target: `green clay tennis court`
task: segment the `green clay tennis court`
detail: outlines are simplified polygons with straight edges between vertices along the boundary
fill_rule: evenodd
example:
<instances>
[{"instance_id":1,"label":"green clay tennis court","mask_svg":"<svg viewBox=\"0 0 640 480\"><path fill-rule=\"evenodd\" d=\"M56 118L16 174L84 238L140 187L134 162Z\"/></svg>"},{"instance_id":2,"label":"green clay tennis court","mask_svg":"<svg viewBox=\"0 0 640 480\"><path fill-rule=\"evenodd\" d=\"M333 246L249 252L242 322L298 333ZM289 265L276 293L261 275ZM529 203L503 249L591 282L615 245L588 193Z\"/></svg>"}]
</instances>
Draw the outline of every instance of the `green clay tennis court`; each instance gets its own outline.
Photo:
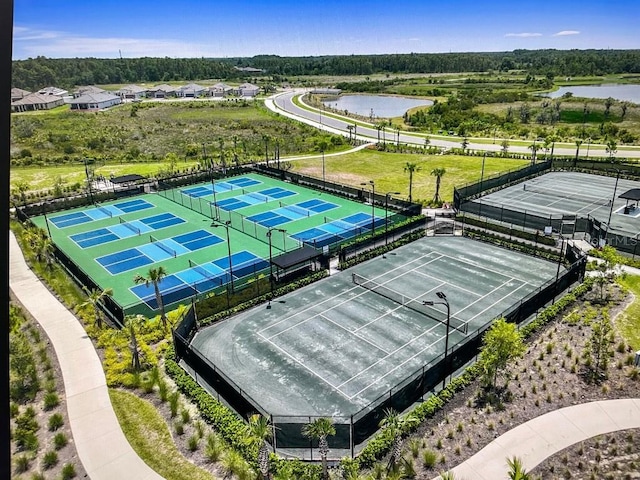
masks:
<instances>
[{"instance_id":1,"label":"green clay tennis court","mask_svg":"<svg viewBox=\"0 0 640 480\"><path fill-rule=\"evenodd\" d=\"M423 301L439 301L436 291L445 293L451 308L450 351L497 316L555 277L558 271L558 264L461 237L432 237L419 240L282 297L268 306L257 307L199 331L190 345L215 366L216 371L229 378L264 411L274 415L295 416L351 416L367 407L425 366L441 359L445 348L446 326L446 308L439 304L424 306Z\"/></svg>"},{"instance_id":2,"label":"green clay tennis court","mask_svg":"<svg viewBox=\"0 0 640 480\"><path fill-rule=\"evenodd\" d=\"M159 284L165 306L172 307L219 291L232 282L236 286L268 273L270 253L274 256L298 248L304 244L318 248L335 245L384 226L386 220L395 221L399 216L387 216L385 210L256 174L244 175L132 197L101 204L33 218L33 222L50 234L54 243L102 289L113 288L113 298L126 314L141 313L148 314L157 307L153 285L135 285L133 279L138 274L145 276L150 268L163 266L168 274Z\"/></svg>"}]
</instances>

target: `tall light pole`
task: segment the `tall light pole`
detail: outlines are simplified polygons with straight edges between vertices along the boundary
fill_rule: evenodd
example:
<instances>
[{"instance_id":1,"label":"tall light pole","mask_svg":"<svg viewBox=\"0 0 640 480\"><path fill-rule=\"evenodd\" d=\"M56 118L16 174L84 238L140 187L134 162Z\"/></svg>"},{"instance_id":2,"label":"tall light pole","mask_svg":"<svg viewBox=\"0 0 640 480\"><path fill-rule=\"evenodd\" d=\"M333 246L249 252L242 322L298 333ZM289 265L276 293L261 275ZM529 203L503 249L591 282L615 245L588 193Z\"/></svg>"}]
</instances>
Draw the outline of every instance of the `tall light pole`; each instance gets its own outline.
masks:
<instances>
[{"instance_id":1,"label":"tall light pole","mask_svg":"<svg viewBox=\"0 0 640 480\"><path fill-rule=\"evenodd\" d=\"M445 368L447 368L448 364L447 360L448 356L449 331L450 325L450 305L446 296L443 291L436 292L436 296L442 300L440 301L423 301L423 305L428 306L433 306L438 304L446 306L447 312L446 329L444 358ZM447 373L446 371L443 380L442 388L444 389L446 381Z\"/></svg>"},{"instance_id":2,"label":"tall light pole","mask_svg":"<svg viewBox=\"0 0 640 480\"><path fill-rule=\"evenodd\" d=\"M388 243L388 206L389 196L392 195L398 195L401 193L399 192L389 192L385 194L385 245L389 244Z\"/></svg>"},{"instance_id":3,"label":"tall light pole","mask_svg":"<svg viewBox=\"0 0 640 480\"><path fill-rule=\"evenodd\" d=\"M273 298L273 292L274 278L273 273L272 250L272 231L283 232L283 237L287 230L278 228L272 227L267 230L266 235L268 239L269 249L269 256L270 274L269 278L270 284L270 295L269 304Z\"/></svg>"},{"instance_id":4,"label":"tall light pole","mask_svg":"<svg viewBox=\"0 0 640 480\"><path fill-rule=\"evenodd\" d=\"M375 227L375 184L374 180L370 180L370 181L365 183L361 183L360 185L365 186L370 186L371 188L371 199L372 211L371 228L371 232L372 238L374 237Z\"/></svg>"},{"instance_id":5,"label":"tall light pole","mask_svg":"<svg viewBox=\"0 0 640 480\"><path fill-rule=\"evenodd\" d=\"M215 222L211 224L211 227L218 228L216 227L221 227L225 228L226 232L227 240L228 251L229 271L230 279L229 281L232 294L234 291L233 277L232 260L231 250L230 243L230 237L229 228L231 224L231 220L228 220L224 222L215 223Z\"/></svg>"}]
</instances>

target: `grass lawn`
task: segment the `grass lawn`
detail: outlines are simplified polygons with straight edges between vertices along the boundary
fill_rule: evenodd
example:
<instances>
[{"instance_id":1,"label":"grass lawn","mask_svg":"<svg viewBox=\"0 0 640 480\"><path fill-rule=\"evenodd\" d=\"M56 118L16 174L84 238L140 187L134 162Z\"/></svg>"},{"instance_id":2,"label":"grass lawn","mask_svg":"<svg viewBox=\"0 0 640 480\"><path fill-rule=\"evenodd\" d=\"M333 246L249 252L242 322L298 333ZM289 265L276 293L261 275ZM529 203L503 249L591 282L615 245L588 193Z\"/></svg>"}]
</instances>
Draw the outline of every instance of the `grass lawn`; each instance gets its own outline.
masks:
<instances>
[{"instance_id":1,"label":"grass lawn","mask_svg":"<svg viewBox=\"0 0 640 480\"><path fill-rule=\"evenodd\" d=\"M86 178L84 164L66 164L58 166L10 167L10 181L12 188L18 182L24 181L29 184L31 190L40 190L53 188L56 181L59 176L64 186L84 182ZM157 174L159 170L168 168L168 162L141 162L139 163L125 163L121 164L115 163L96 167L95 171L96 175L103 175L108 178L112 174L116 176L127 174L139 174L145 176L149 176ZM196 165L196 161L179 161L175 168L182 169Z\"/></svg>"},{"instance_id":2,"label":"grass lawn","mask_svg":"<svg viewBox=\"0 0 640 480\"><path fill-rule=\"evenodd\" d=\"M623 286L631 291L635 296L634 302L630 305L620 314L616 320L616 325L622 335L635 352L640 350L640 276L632 276L628 275L623 278L620 278L619 281Z\"/></svg>"},{"instance_id":3,"label":"grass lawn","mask_svg":"<svg viewBox=\"0 0 640 480\"><path fill-rule=\"evenodd\" d=\"M139 456L153 469L164 478L171 480L210 480L214 477L208 472L199 468L185 459L176 448L165 420L160 416L152 404L130 393L117 390L110 389L109 394L117 417L128 441Z\"/></svg>"},{"instance_id":4,"label":"grass lawn","mask_svg":"<svg viewBox=\"0 0 640 480\"><path fill-rule=\"evenodd\" d=\"M350 185L357 186L362 182L375 181L376 192L382 194L394 191L400 192L400 196L406 198L409 192L409 175L403 171L407 162L418 164L421 170L413 173L413 200L430 200L434 198L436 178L429 173L436 168L445 168L446 173L442 178L440 195L444 201L453 201L453 187L480 180L482 161L482 157L451 155L424 155L387 153L374 150L363 150L358 152L334 157L325 157L325 173L327 180ZM487 157L485 164L485 178L496 173L519 168L529 164L529 161ZM322 159L293 160L293 171L320 178L322 177Z\"/></svg>"}]
</instances>

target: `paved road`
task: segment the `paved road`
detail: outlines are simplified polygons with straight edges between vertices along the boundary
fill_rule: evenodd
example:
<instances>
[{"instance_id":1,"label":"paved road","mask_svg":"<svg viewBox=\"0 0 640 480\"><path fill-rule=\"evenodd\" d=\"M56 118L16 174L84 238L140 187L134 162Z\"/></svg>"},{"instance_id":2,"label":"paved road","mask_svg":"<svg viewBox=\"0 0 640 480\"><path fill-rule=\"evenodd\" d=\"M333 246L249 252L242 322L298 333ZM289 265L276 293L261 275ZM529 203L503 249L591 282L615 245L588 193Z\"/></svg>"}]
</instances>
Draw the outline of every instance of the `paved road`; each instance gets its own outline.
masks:
<instances>
[{"instance_id":1,"label":"paved road","mask_svg":"<svg viewBox=\"0 0 640 480\"><path fill-rule=\"evenodd\" d=\"M266 106L275 112L329 132L349 136L347 125L354 125L354 120L346 117L335 118L335 113L328 116L320 110L314 108L310 110L297 106L293 101L294 97L305 91L303 90L293 90L274 95L265 101ZM359 123L355 129L358 139L368 141L377 140L380 133L380 140L389 143L396 143L398 139L397 133L390 129L377 131L371 123L367 126ZM496 139L495 143L474 143L471 138L468 149L492 152L501 152L501 139ZM425 134L416 134L400 133L400 143L420 146L424 146ZM461 147L462 138L447 140L430 136L430 145L445 148ZM574 156L576 152L576 145L557 145L554 149L554 155L567 156ZM616 157L640 158L640 147L631 150L619 149ZM590 148L591 155L606 156L605 146L592 144ZM530 154L531 150L526 146L513 145L509 147L509 153L519 153ZM580 157L584 157L586 149L581 147ZM538 152L539 157L543 152Z\"/></svg>"},{"instance_id":2,"label":"paved road","mask_svg":"<svg viewBox=\"0 0 640 480\"><path fill-rule=\"evenodd\" d=\"M61 304L28 267L13 233L10 231L10 288L22 304L45 330L55 350L63 376L69 421L78 455L89 477L94 480L134 479L139 480L162 480L161 476L145 464L132 448L123 433L112 407L101 362L90 339L76 317Z\"/></svg>"}]
</instances>

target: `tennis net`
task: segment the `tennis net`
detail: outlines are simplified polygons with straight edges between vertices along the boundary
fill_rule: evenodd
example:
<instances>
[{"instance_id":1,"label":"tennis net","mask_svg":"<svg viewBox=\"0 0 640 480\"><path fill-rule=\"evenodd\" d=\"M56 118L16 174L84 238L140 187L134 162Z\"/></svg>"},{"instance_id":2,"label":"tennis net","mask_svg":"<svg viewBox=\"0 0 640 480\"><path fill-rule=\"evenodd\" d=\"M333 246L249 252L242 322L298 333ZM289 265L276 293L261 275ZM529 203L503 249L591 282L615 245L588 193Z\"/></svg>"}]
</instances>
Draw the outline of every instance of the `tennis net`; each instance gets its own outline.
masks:
<instances>
[{"instance_id":1,"label":"tennis net","mask_svg":"<svg viewBox=\"0 0 640 480\"><path fill-rule=\"evenodd\" d=\"M177 252L174 250L168 247L160 240L155 238L151 235L150 236L150 241L167 253L175 258L176 256L177 258Z\"/></svg>"},{"instance_id":2,"label":"tennis net","mask_svg":"<svg viewBox=\"0 0 640 480\"><path fill-rule=\"evenodd\" d=\"M119 218L120 224L121 224L132 231L133 232L138 235L141 235L141 230L130 223L126 221L124 221L120 216Z\"/></svg>"},{"instance_id":3,"label":"tennis net","mask_svg":"<svg viewBox=\"0 0 640 480\"><path fill-rule=\"evenodd\" d=\"M352 273L352 279L353 283L414 311L433 320L446 324L447 320L435 316L427 312L424 305L420 302L414 299L396 291L388 287L366 278L356 273ZM449 325L463 334L467 335L467 324L464 322L452 316L449 320Z\"/></svg>"},{"instance_id":4,"label":"tennis net","mask_svg":"<svg viewBox=\"0 0 640 480\"><path fill-rule=\"evenodd\" d=\"M577 193L564 192L560 190L550 190L524 183L522 188L526 192L536 193L555 198L569 199L569 200L573 199L588 203L589 204L596 204L604 206L608 206L611 205L611 198L596 197Z\"/></svg>"},{"instance_id":5,"label":"tennis net","mask_svg":"<svg viewBox=\"0 0 640 480\"><path fill-rule=\"evenodd\" d=\"M110 217L113 217L113 215L111 211L97 204L95 205L97 209L106 215Z\"/></svg>"},{"instance_id":6,"label":"tennis net","mask_svg":"<svg viewBox=\"0 0 640 480\"><path fill-rule=\"evenodd\" d=\"M287 205L280 202L280 207L284 208L293 212L299 215L301 215L307 217L310 215L308 209L301 208L294 205Z\"/></svg>"},{"instance_id":7,"label":"tennis net","mask_svg":"<svg viewBox=\"0 0 640 480\"><path fill-rule=\"evenodd\" d=\"M266 203L270 200L267 196L254 192L247 192L244 194L248 196L255 199L262 203Z\"/></svg>"},{"instance_id":8,"label":"tennis net","mask_svg":"<svg viewBox=\"0 0 640 480\"><path fill-rule=\"evenodd\" d=\"M189 264L191 268L201 275L206 279L213 282L217 282L218 286L222 285L222 282L220 278L218 278L214 277L211 273L198 264L190 260L189 259ZM196 284L196 288L197 290L197 286Z\"/></svg>"}]
</instances>

